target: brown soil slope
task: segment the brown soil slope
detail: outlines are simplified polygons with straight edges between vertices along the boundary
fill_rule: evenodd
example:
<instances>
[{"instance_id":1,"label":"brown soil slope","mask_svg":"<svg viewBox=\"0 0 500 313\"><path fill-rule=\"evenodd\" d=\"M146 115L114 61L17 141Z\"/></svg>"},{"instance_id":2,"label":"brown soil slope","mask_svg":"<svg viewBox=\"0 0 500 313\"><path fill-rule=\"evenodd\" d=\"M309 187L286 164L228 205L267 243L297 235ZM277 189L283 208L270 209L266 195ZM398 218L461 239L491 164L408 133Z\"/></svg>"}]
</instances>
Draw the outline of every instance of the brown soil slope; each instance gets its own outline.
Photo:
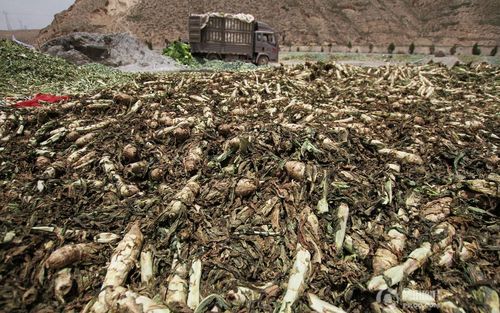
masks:
<instances>
[{"instance_id":1,"label":"brown soil slope","mask_svg":"<svg viewBox=\"0 0 500 313\"><path fill-rule=\"evenodd\" d=\"M372 43L379 45L394 42L398 44L407 44L412 41L418 44L430 44L451 45L456 44L470 45L477 41L484 45L496 45L500 39L500 3L496 0L321 0L304 1L290 0L247 0L235 1L209 0L151 1L137 0L78 0L68 10L58 14L52 24L42 31L39 42L73 31L95 31L99 32L128 31L145 40L151 41L156 45L162 45L164 41L185 38L187 33L187 17L189 13L201 13L209 11L221 11L231 13L243 12L253 14L258 19L268 23L280 31L282 42L287 45L296 44L345 44L350 41L354 44L365 44Z\"/></svg>"}]
</instances>

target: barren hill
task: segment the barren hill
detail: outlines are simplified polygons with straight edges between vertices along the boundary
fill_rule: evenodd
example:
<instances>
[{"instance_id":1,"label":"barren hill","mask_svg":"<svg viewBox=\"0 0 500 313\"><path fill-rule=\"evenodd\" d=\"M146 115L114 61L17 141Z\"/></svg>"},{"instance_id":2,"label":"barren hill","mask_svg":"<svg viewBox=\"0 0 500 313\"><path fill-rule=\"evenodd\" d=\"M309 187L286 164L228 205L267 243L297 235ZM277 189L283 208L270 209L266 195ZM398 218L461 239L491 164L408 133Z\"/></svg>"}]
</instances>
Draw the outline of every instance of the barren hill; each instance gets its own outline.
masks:
<instances>
[{"instance_id":1,"label":"barren hill","mask_svg":"<svg viewBox=\"0 0 500 313\"><path fill-rule=\"evenodd\" d=\"M51 25L41 31L39 43L59 35L75 31L107 32L126 31L134 34L143 40L152 42L157 47L168 41L187 37L187 17L189 13L203 13L209 11L220 11L230 13L251 13L258 19L268 23L280 32L281 42L286 45L321 44L345 44L349 42L360 45L372 43L376 45L383 45L393 42L397 44L407 44L412 41L418 44L428 44L451 45L455 44L470 45L476 42L485 45L494 45L500 42L500 2L496 0L315 0L308 1L288 0L246 0L234 1L212 0L164 0L77 0L73 6L57 15Z\"/></svg>"}]
</instances>

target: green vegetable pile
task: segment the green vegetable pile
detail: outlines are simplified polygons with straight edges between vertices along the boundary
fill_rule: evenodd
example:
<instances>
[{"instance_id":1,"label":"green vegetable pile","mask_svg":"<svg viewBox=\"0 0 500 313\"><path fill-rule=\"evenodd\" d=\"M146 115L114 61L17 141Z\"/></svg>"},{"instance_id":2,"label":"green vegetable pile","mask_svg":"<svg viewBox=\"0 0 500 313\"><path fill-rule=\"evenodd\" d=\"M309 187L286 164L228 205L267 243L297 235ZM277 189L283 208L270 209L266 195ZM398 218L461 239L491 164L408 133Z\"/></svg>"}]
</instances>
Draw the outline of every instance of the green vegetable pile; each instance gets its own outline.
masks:
<instances>
[{"instance_id":1,"label":"green vegetable pile","mask_svg":"<svg viewBox=\"0 0 500 313\"><path fill-rule=\"evenodd\" d=\"M198 59L192 56L189 44L184 43L182 42L176 41L171 43L168 47L164 49L163 54L170 57L178 62L188 66L195 70L224 71L238 71L253 70L257 68L254 64L245 62L238 61L230 62L218 60L214 60Z\"/></svg>"},{"instance_id":2,"label":"green vegetable pile","mask_svg":"<svg viewBox=\"0 0 500 313\"><path fill-rule=\"evenodd\" d=\"M204 60L203 64L200 64L199 67L204 69L216 71L231 71L229 72L238 71L244 71L253 70L257 69L257 66L251 63L239 61L230 62L218 60Z\"/></svg>"},{"instance_id":3,"label":"green vegetable pile","mask_svg":"<svg viewBox=\"0 0 500 313\"><path fill-rule=\"evenodd\" d=\"M168 47L164 49L163 54L170 57L178 62L183 64L186 65L196 65L198 62L195 60L190 51L190 47L188 44L178 41L174 41L176 42L171 43Z\"/></svg>"},{"instance_id":4,"label":"green vegetable pile","mask_svg":"<svg viewBox=\"0 0 500 313\"><path fill-rule=\"evenodd\" d=\"M81 66L77 66L68 62L65 60L25 48L10 41L0 40L0 97L9 95L13 95L13 90L17 94L33 94L39 92L43 92L73 94L78 94L87 93L104 88L112 88L126 83L132 80L138 74L124 73L112 68L98 64L92 64Z\"/></svg>"}]
</instances>

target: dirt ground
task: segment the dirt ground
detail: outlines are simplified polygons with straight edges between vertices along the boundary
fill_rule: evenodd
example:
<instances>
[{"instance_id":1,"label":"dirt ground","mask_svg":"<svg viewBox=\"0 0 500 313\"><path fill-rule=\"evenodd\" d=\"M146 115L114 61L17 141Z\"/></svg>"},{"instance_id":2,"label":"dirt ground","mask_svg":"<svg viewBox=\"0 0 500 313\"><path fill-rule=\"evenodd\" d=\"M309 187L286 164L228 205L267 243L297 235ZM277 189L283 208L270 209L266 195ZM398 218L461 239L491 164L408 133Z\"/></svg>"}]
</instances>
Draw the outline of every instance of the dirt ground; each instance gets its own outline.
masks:
<instances>
[{"instance_id":1,"label":"dirt ground","mask_svg":"<svg viewBox=\"0 0 500 313\"><path fill-rule=\"evenodd\" d=\"M337 62L342 64L346 64L369 67L377 67L391 65L403 65L408 64L419 65L431 63L435 63L442 64L450 68L457 64L473 64L486 63L495 66L500 66L500 56L475 56L465 55L438 57L426 54L416 54L412 55L406 54L393 54L395 55L372 53L336 53L304 52L282 52L280 55L280 63L287 65L292 65L303 64L306 62Z\"/></svg>"}]
</instances>

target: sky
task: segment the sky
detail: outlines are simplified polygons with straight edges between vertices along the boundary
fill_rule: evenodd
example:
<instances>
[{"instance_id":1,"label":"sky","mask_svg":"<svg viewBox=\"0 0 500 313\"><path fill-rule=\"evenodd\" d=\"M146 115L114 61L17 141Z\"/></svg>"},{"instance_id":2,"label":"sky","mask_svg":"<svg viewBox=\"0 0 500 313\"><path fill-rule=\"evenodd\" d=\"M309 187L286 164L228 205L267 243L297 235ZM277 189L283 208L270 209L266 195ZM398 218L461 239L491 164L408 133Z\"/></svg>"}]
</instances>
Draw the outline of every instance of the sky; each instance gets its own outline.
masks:
<instances>
[{"instance_id":1,"label":"sky","mask_svg":"<svg viewBox=\"0 0 500 313\"><path fill-rule=\"evenodd\" d=\"M55 14L67 9L70 5L74 3L74 0L0 0L0 29L4 30L8 29L4 12L6 12L12 29L22 29L26 28L31 29L39 29L49 25L52 21Z\"/></svg>"}]
</instances>

